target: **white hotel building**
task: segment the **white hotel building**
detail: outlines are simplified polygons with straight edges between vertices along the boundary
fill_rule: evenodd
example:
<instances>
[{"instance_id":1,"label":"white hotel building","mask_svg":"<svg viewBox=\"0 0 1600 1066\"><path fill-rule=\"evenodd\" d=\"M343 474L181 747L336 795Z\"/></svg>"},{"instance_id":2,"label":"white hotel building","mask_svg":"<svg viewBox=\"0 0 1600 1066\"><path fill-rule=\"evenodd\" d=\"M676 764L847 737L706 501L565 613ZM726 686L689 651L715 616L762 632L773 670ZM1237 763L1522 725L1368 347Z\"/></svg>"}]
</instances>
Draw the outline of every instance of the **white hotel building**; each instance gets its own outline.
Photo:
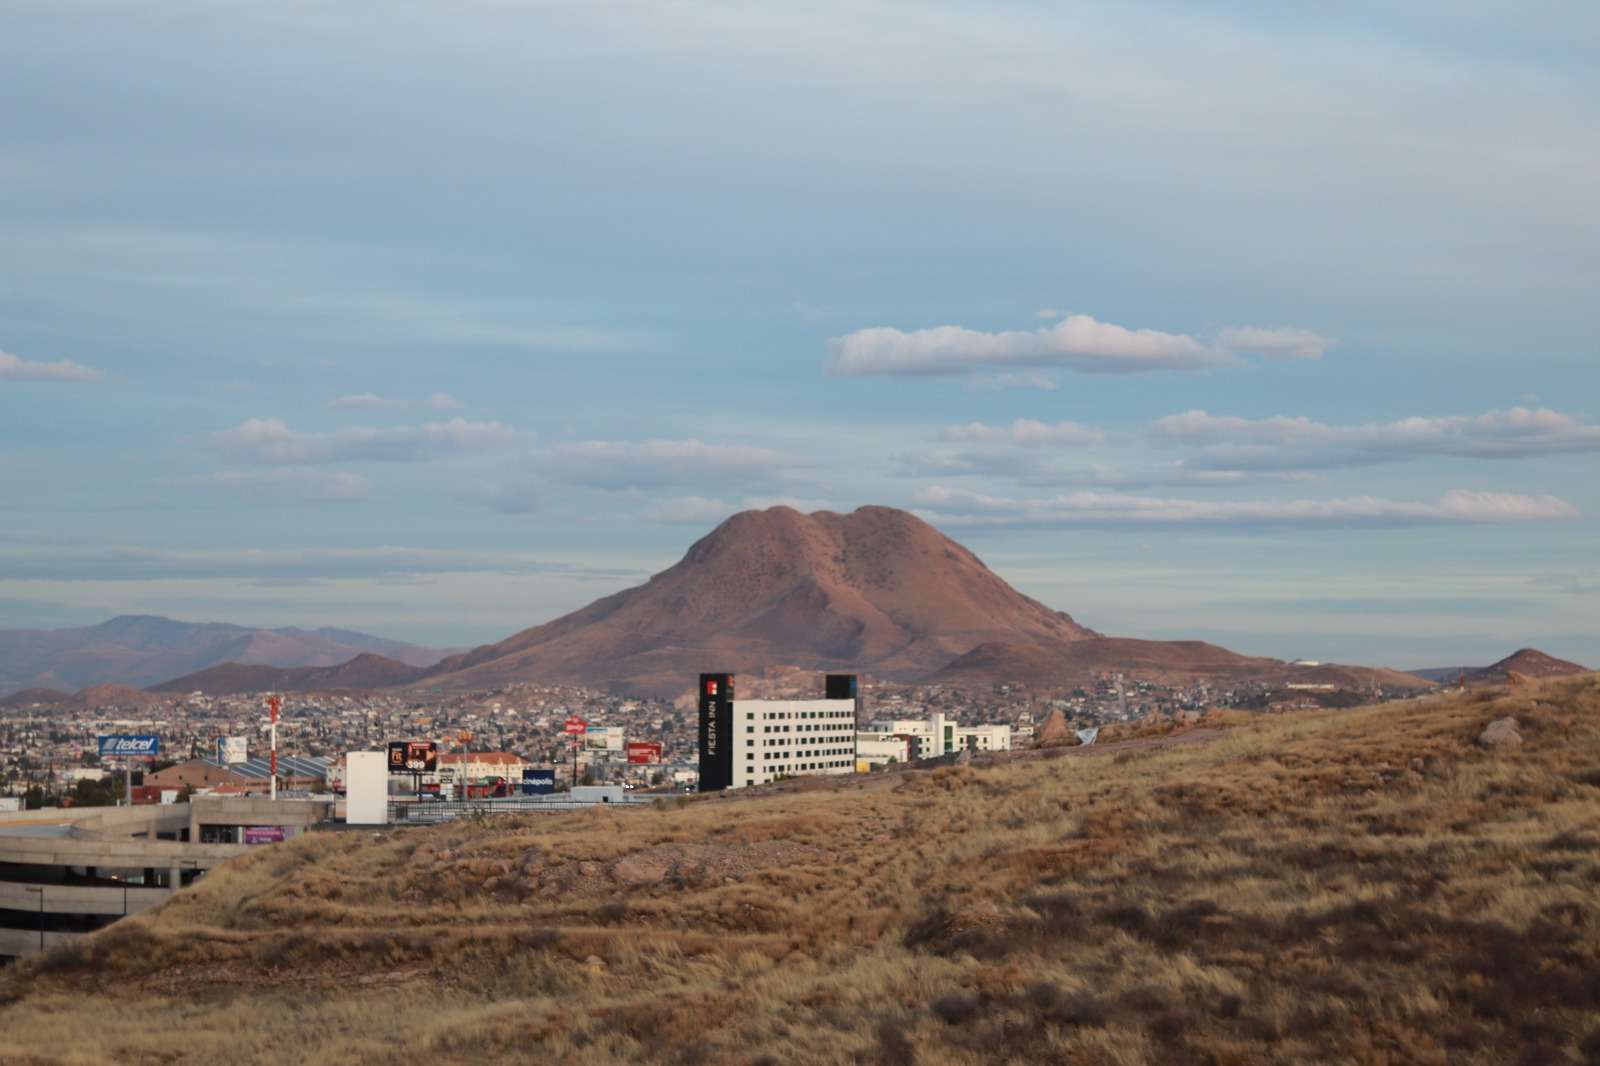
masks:
<instances>
[{"instance_id":1,"label":"white hotel building","mask_svg":"<svg viewBox=\"0 0 1600 1066\"><path fill-rule=\"evenodd\" d=\"M855 700L814 699L810 700L738 700L734 702L733 788L765 783L781 776L828 774L849 774L855 772L856 741Z\"/></svg>"},{"instance_id":2,"label":"white hotel building","mask_svg":"<svg viewBox=\"0 0 1600 1066\"><path fill-rule=\"evenodd\" d=\"M734 697L734 677L730 674L705 674L700 683L699 787L702 792L760 785L785 776L848 774L856 772L856 701L854 676L830 675L826 681L829 698L788 700L739 700Z\"/></svg>"}]
</instances>

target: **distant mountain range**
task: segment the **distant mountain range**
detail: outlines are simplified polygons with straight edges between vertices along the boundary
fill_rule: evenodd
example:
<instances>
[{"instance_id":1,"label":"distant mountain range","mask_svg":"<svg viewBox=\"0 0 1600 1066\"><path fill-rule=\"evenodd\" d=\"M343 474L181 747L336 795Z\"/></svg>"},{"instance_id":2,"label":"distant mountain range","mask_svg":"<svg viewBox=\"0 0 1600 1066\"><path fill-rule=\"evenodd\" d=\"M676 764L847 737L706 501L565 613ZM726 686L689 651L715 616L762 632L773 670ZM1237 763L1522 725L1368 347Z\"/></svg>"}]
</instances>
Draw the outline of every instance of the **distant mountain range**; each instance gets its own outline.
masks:
<instances>
[{"instance_id":1,"label":"distant mountain range","mask_svg":"<svg viewBox=\"0 0 1600 1066\"><path fill-rule=\"evenodd\" d=\"M1487 667L1472 666L1418 669L1409 672L1439 683L1496 684L1505 682L1511 673L1533 678L1568 675L1589 672L1589 668L1573 662L1556 658L1534 648L1523 648Z\"/></svg>"},{"instance_id":2,"label":"distant mountain range","mask_svg":"<svg viewBox=\"0 0 1600 1066\"><path fill-rule=\"evenodd\" d=\"M521 682L564 683L635 695L676 696L689 689L702 670L773 676L786 670L854 672L891 681L941 683L970 688L1008 681L1046 690L1074 687L1111 673L1171 684L1191 681L1297 683L1355 689L1423 689L1458 670L1414 673L1342 664L1299 665L1244 655L1200 641L1152 641L1105 636L1013 589L967 549L907 511L867 506L847 514L775 508L735 514L689 548L682 560L644 583L492 644L454 655L344 630L259 629L131 615L80 630L0 631L0 694L30 688L1 702L12 705L66 701L66 690L111 682L140 686L159 696L200 691L215 694L408 688L417 693L471 691ZM1585 669L1526 648L1498 664L1468 673L1488 681L1511 672L1539 677Z\"/></svg>"},{"instance_id":3,"label":"distant mountain range","mask_svg":"<svg viewBox=\"0 0 1600 1066\"><path fill-rule=\"evenodd\" d=\"M374 653L415 668L433 665L447 652L337 628L256 628L220 623L189 623L156 616L131 615L117 617L95 626L52 630L0 630L0 696L29 688L73 691L98 684L115 683L142 687L226 663L254 664L283 668L336 666L364 653Z\"/></svg>"}]
</instances>

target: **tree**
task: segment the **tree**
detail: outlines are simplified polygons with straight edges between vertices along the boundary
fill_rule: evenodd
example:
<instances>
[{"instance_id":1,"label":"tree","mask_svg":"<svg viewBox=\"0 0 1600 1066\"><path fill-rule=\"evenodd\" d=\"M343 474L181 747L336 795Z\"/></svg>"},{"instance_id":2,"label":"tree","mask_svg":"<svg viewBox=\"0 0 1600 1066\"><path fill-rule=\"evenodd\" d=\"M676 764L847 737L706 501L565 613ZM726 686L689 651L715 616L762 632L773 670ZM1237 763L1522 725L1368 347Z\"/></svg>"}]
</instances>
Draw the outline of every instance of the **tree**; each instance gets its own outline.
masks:
<instances>
[{"instance_id":1,"label":"tree","mask_svg":"<svg viewBox=\"0 0 1600 1066\"><path fill-rule=\"evenodd\" d=\"M592 769L586 769L583 774L580 780L580 785L587 786L591 786L597 784L597 779Z\"/></svg>"},{"instance_id":2,"label":"tree","mask_svg":"<svg viewBox=\"0 0 1600 1066\"><path fill-rule=\"evenodd\" d=\"M71 805L95 807L115 805L116 800L116 788L111 780L101 780L79 779L74 785L70 793Z\"/></svg>"}]
</instances>

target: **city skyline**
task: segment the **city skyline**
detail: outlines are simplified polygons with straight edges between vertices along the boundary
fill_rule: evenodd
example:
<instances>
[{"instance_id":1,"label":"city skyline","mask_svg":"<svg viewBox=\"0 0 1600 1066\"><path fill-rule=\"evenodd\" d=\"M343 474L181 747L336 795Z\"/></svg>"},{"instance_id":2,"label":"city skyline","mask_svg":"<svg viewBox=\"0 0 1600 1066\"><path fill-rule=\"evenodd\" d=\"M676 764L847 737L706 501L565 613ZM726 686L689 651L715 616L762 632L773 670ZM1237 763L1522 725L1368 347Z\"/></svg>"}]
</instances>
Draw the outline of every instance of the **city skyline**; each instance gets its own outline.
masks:
<instances>
[{"instance_id":1,"label":"city skyline","mask_svg":"<svg viewBox=\"0 0 1600 1066\"><path fill-rule=\"evenodd\" d=\"M220 8L173 2L21 4L0 47L0 177L0 487L0 628L45 628L136 612L255 625L335 625L448 647L497 639L644 580L734 510L784 503L806 510L904 506L968 546L1018 589L1108 634L1212 640L1242 652L1424 667L1489 662L1524 644L1592 664L1600 628L1596 287L1600 258L1591 190L1600 178L1595 13L1556 6L1535 21L1474 4L1261 13L1230 3L1081 5L1069 16L1029 4L772 7L516 4L404 5L377 20L318 4Z\"/></svg>"}]
</instances>

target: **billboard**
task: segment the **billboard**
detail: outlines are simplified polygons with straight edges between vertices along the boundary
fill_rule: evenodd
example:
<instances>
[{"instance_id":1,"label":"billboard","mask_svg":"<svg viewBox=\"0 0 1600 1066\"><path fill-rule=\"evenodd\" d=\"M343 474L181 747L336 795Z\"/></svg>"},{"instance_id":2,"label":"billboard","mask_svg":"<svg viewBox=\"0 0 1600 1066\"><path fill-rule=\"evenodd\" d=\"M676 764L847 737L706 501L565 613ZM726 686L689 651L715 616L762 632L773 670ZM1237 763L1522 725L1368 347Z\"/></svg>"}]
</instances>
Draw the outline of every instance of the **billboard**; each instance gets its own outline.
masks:
<instances>
[{"instance_id":1,"label":"billboard","mask_svg":"<svg viewBox=\"0 0 1600 1066\"><path fill-rule=\"evenodd\" d=\"M523 794L531 795L549 794L555 792L555 770L551 768L525 768L522 772L522 778L521 785Z\"/></svg>"},{"instance_id":2,"label":"billboard","mask_svg":"<svg viewBox=\"0 0 1600 1066\"><path fill-rule=\"evenodd\" d=\"M619 726L606 727L590 725L586 729L584 737L584 749L590 751L621 752L624 747L624 728Z\"/></svg>"},{"instance_id":3,"label":"billboard","mask_svg":"<svg viewBox=\"0 0 1600 1066\"><path fill-rule=\"evenodd\" d=\"M159 755L160 750L159 737L152 735L107 735L98 737L100 758L153 758Z\"/></svg>"},{"instance_id":4,"label":"billboard","mask_svg":"<svg viewBox=\"0 0 1600 1066\"><path fill-rule=\"evenodd\" d=\"M388 768L390 773L436 773L438 768L437 744L432 741L399 741L388 743Z\"/></svg>"},{"instance_id":5,"label":"billboard","mask_svg":"<svg viewBox=\"0 0 1600 1066\"><path fill-rule=\"evenodd\" d=\"M243 844L257 844L283 842L286 838L286 829L282 826L244 826L243 831Z\"/></svg>"},{"instance_id":6,"label":"billboard","mask_svg":"<svg viewBox=\"0 0 1600 1066\"><path fill-rule=\"evenodd\" d=\"M662 756L662 744L655 742L628 742L626 746L627 762L631 764L657 764L661 762Z\"/></svg>"},{"instance_id":7,"label":"billboard","mask_svg":"<svg viewBox=\"0 0 1600 1066\"><path fill-rule=\"evenodd\" d=\"M242 736L230 736L218 738L218 759L225 764L230 765L241 763L248 761L248 751L247 738Z\"/></svg>"},{"instance_id":8,"label":"billboard","mask_svg":"<svg viewBox=\"0 0 1600 1066\"><path fill-rule=\"evenodd\" d=\"M700 674L699 696L699 790L703 792L724 790L733 784L733 722L734 674Z\"/></svg>"}]
</instances>

